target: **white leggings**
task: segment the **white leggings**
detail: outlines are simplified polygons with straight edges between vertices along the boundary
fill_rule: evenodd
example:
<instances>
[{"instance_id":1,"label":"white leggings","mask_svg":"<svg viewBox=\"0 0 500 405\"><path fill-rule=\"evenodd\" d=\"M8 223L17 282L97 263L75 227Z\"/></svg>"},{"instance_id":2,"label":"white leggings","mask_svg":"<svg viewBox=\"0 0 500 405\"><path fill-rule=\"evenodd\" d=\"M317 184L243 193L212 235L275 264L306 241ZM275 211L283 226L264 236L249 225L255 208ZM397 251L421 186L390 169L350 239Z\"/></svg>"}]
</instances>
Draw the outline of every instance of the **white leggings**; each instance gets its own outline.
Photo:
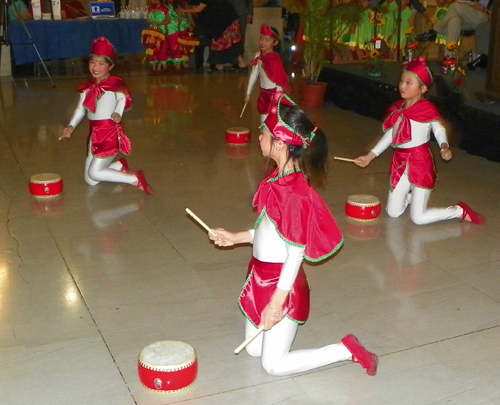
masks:
<instances>
[{"instance_id":1,"label":"white leggings","mask_svg":"<svg viewBox=\"0 0 500 405\"><path fill-rule=\"evenodd\" d=\"M298 324L286 317L274 326L271 330L263 332L245 348L247 353L254 357L261 357L261 363L266 372L275 376L283 376L306 371L338 362L352 359L352 355L346 347L342 344L333 344L321 348L290 351L297 332ZM247 318L245 326L245 338L249 337L255 332L256 328Z\"/></svg>"},{"instance_id":2,"label":"white leggings","mask_svg":"<svg viewBox=\"0 0 500 405\"><path fill-rule=\"evenodd\" d=\"M402 215L409 203L410 205L410 217L413 222L418 225L427 224L444 220L457 218L461 218L463 213L463 209L457 205L444 208L427 208L428 201L431 194L432 190L426 189L412 185L409 180L408 175L408 167L399 181L395 189L389 192L388 201L386 211L391 218L396 218Z\"/></svg>"},{"instance_id":3,"label":"white leggings","mask_svg":"<svg viewBox=\"0 0 500 405\"><path fill-rule=\"evenodd\" d=\"M91 150L91 142L89 142L88 154L85 163L84 177L87 184L91 186L94 186L103 181L129 184L134 185L138 180L136 176L134 175L121 172L122 165L119 161L113 162L115 156L112 156L104 158L99 158L92 155Z\"/></svg>"}]
</instances>

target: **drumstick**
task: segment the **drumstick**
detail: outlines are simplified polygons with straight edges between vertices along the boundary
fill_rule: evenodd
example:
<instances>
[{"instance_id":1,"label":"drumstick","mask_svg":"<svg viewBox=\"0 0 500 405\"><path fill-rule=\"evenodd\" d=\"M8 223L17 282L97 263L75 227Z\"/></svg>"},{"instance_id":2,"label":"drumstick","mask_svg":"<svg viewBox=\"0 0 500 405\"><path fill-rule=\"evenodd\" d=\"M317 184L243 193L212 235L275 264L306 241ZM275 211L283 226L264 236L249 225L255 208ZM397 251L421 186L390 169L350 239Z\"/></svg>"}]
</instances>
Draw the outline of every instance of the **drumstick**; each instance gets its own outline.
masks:
<instances>
[{"instance_id":1,"label":"drumstick","mask_svg":"<svg viewBox=\"0 0 500 405\"><path fill-rule=\"evenodd\" d=\"M247 103L246 101L242 109L240 116L240 118L242 117L244 112L247 105Z\"/></svg>"},{"instance_id":2,"label":"drumstick","mask_svg":"<svg viewBox=\"0 0 500 405\"><path fill-rule=\"evenodd\" d=\"M188 208L185 208L186 212L191 216L203 227L210 233L215 236L217 236L217 234L210 229L203 221Z\"/></svg>"},{"instance_id":3,"label":"drumstick","mask_svg":"<svg viewBox=\"0 0 500 405\"><path fill-rule=\"evenodd\" d=\"M238 354L249 344L264 330L264 326L260 326L254 333L254 334L247 339L234 350L234 354Z\"/></svg>"},{"instance_id":4,"label":"drumstick","mask_svg":"<svg viewBox=\"0 0 500 405\"><path fill-rule=\"evenodd\" d=\"M349 162L356 162L354 161L356 160L347 158L339 157L334 157L335 160L337 160Z\"/></svg>"},{"instance_id":5,"label":"drumstick","mask_svg":"<svg viewBox=\"0 0 500 405\"><path fill-rule=\"evenodd\" d=\"M57 139L61 140L67 137L63 135L64 136L62 136Z\"/></svg>"}]
</instances>

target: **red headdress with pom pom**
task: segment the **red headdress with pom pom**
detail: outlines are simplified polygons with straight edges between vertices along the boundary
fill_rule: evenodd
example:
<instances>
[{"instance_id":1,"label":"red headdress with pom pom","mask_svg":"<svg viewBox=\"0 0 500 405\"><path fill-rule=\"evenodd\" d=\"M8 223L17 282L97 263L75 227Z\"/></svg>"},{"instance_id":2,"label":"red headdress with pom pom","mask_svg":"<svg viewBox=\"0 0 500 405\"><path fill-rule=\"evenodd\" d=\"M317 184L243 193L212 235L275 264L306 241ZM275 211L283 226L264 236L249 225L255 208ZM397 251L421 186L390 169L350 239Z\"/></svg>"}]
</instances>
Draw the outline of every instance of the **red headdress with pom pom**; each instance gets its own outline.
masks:
<instances>
[{"instance_id":1,"label":"red headdress with pom pom","mask_svg":"<svg viewBox=\"0 0 500 405\"><path fill-rule=\"evenodd\" d=\"M89 56L105 57L107 59L114 65L116 58L116 53L114 48L110 41L103 36L94 41L92 46L90 52Z\"/></svg>"},{"instance_id":2,"label":"red headdress with pom pom","mask_svg":"<svg viewBox=\"0 0 500 405\"><path fill-rule=\"evenodd\" d=\"M416 75L420 82L426 86L430 87L433 81L432 75L428 67L427 67L425 58L423 56L419 56L407 64L404 69L406 71L411 72Z\"/></svg>"},{"instance_id":3,"label":"red headdress with pom pom","mask_svg":"<svg viewBox=\"0 0 500 405\"><path fill-rule=\"evenodd\" d=\"M272 31L272 30L269 25L265 24L264 23L261 27L260 34L263 35L268 36L274 39L279 41L280 39L278 35Z\"/></svg>"}]
</instances>

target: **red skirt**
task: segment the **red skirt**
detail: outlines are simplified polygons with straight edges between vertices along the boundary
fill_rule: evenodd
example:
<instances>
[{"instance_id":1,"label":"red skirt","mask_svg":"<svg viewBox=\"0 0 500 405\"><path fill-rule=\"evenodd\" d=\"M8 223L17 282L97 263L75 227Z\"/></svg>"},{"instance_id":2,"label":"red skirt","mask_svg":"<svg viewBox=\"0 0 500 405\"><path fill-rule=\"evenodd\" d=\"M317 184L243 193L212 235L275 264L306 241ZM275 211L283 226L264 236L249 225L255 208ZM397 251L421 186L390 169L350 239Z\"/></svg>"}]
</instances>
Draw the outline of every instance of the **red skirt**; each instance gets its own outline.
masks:
<instances>
[{"instance_id":1,"label":"red skirt","mask_svg":"<svg viewBox=\"0 0 500 405\"><path fill-rule=\"evenodd\" d=\"M410 183L418 187L434 190L437 175L432 154L428 143L422 145L412 148L396 148L393 158L391 169L391 189L394 189L403 175L408 165L408 174Z\"/></svg>"},{"instance_id":2,"label":"red skirt","mask_svg":"<svg viewBox=\"0 0 500 405\"><path fill-rule=\"evenodd\" d=\"M125 135L121 124L117 124L113 120L109 119L110 120L89 120L90 130L89 136L91 139L92 147L91 151L93 156L103 158L111 156L115 156L120 152L126 155L130 155L131 151L131 144L129 138Z\"/></svg>"},{"instance_id":3,"label":"red skirt","mask_svg":"<svg viewBox=\"0 0 500 405\"><path fill-rule=\"evenodd\" d=\"M262 312L267 304L269 303L278 283L283 264L262 262L253 257L250 262L248 268L247 278L239 298L239 304L240 308L244 314L255 326L259 326ZM298 323L302 324L308 319L310 304L310 290L306 275L301 265L296 279L283 306L283 309L287 317Z\"/></svg>"},{"instance_id":4,"label":"red skirt","mask_svg":"<svg viewBox=\"0 0 500 405\"><path fill-rule=\"evenodd\" d=\"M259 114L269 114L270 112L272 101L273 96L276 92L276 88L271 89L267 89L261 88L261 89L257 103L257 107Z\"/></svg>"}]
</instances>

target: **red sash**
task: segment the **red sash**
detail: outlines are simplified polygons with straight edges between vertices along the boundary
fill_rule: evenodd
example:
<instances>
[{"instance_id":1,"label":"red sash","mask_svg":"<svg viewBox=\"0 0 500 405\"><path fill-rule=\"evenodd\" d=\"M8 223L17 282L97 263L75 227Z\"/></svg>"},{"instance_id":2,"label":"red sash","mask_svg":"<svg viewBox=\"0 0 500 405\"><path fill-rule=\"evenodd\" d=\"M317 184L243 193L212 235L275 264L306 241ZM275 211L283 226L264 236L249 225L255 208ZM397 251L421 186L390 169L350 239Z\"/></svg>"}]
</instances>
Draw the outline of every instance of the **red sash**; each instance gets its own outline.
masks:
<instances>
[{"instance_id":1,"label":"red sash","mask_svg":"<svg viewBox=\"0 0 500 405\"><path fill-rule=\"evenodd\" d=\"M288 243L305 248L304 256L307 260L315 262L323 260L332 255L340 248L343 243L344 238L325 202L307 181L304 175L301 171L292 172L278 177L278 168L271 175L262 181L254 197L253 205L257 208L259 217L265 212L275 225L281 237Z\"/></svg>"},{"instance_id":2,"label":"red sash","mask_svg":"<svg viewBox=\"0 0 500 405\"><path fill-rule=\"evenodd\" d=\"M83 105L89 112L95 113L97 101L101 98L102 94L106 91L123 93L126 97L125 111L126 111L132 108L132 100L127 87L120 77L110 76L98 83L93 80L86 81L77 88L77 92L81 93L88 89Z\"/></svg>"},{"instance_id":3,"label":"red sash","mask_svg":"<svg viewBox=\"0 0 500 405\"><path fill-rule=\"evenodd\" d=\"M418 101L408 109L403 109L405 100L402 99L392 105L389 109L389 114L383 124L383 128L384 132L394 127L401 117L401 121L393 137L392 145L397 146L411 141L411 127L410 120L422 123L434 121L443 121L442 117L432 103L425 99L422 99Z\"/></svg>"},{"instance_id":4,"label":"red sash","mask_svg":"<svg viewBox=\"0 0 500 405\"><path fill-rule=\"evenodd\" d=\"M288 79L288 75L284 72L283 65L278 53L272 52L271 53L264 55L261 54L252 61L252 65L255 65L260 59L262 62L262 66L265 73L268 78L274 83L278 86L282 87L285 92L290 93L291 90Z\"/></svg>"}]
</instances>

